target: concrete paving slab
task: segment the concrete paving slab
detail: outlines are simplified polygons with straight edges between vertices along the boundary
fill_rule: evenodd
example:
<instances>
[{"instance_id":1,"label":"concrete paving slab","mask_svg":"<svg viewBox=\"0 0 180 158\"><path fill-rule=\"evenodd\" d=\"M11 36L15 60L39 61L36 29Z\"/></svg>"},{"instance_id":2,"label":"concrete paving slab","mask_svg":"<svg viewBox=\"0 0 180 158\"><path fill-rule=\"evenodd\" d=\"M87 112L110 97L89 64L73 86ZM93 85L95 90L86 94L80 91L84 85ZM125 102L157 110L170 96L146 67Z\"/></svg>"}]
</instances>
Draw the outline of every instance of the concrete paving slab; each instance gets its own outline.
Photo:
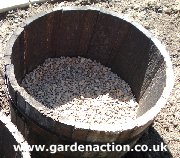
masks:
<instances>
[{"instance_id":1,"label":"concrete paving slab","mask_svg":"<svg viewBox=\"0 0 180 158\"><path fill-rule=\"evenodd\" d=\"M39 3L49 1L47 0L0 0L0 13L14 9L19 8L25 7L29 6L29 4Z\"/></svg>"},{"instance_id":2,"label":"concrete paving slab","mask_svg":"<svg viewBox=\"0 0 180 158\"><path fill-rule=\"evenodd\" d=\"M25 7L29 5L29 0L0 0L0 13L13 9L20 7Z\"/></svg>"}]
</instances>

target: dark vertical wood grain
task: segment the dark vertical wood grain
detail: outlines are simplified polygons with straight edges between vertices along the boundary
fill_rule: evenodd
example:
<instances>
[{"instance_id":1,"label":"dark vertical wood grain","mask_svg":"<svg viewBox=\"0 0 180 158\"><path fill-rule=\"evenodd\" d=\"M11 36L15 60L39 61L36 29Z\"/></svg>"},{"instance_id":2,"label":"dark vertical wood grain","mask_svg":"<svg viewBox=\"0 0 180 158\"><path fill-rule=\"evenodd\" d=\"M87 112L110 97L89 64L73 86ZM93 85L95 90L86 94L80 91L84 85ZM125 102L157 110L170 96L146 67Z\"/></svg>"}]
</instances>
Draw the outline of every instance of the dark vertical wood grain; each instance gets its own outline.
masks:
<instances>
[{"instance_id":1,"label":"dark vertical wood grain","mask_svg":"<svg viewBox=\"0 0 180 158\"><path fill-rule=\"evenodd\" d=\"M139 102L141 89L145 74L148 66L149 56L147 53L150 47L150 39L147 38L144 34L134 27L130 25L129 26L128 33L126 37L123 41L121 47L119 51L114 57L112 61L111 67L113 72L115 72L119 75L129 84L131 88L133 93Z\"/></svg>"},{"instance_id":2,"label":"dark vertical wood grain","mask_svg":"<svg viewBox=\"0 0 180 158\"><path fill-rule=\"evenodd\" d=\"M13 63L15 68L14 67L14 72L16 76L17 82L20 83L26 72L25 70L24 57L24 38L23 33L21 33L16 40L15 40L13 45L12 46L12 54L11 58L12 62Z\"/></svg>"},{"instance_id":3,"label":"dark vertical wood grain","mask_svg":"<svg viewBox=\"0 0 180 158\"><path fill-rule=\"evenodd\" d=\"M52 35L51 37L51 34L52 30L51 25L53 18L52 19L52 14L48 15L46 15L34 21L25 27L24 36L24 44L25 46L24 51L24 55L25 59L24 59L27 70L27 74L39 65L43 63L45 59L50 57L54 57L53 51L52 53L48 53L51 48L49 47Z\"/></svg>"},{"instance_id":4,"label":"dark vertical wood grain","mask_svg":"<svg viewBox=\"0 0 180 158\"><path fill-rule=\"evenodd\" d=\"M127 23L126 23L121 20L120 22L119 18L112 16L112 15L100 13L97 20L92 36L90 43L88 47L88 57L96 60L107 66L107 65L111 65L111 60L119 50L117 50L122 43L122 42L124 38L127 33L127 27L128 27Z\"/></svg>"},{"instance_id":5,"label":"dark vertical wood grain","mask_svg":"<svg viewBox=\"0 0 180 158\"><path fill-rule=\"evenodd\" d=\"M87 57L87 54L89 47L90 42L94 32L95 27L99 14L99 12L97 11L92 11L86 10L88 11L84 11L83 16L83 18L81 20L80 30L78 31L80 31L80 35L78 41L79 41L78 45L77 50L78 55L81 56Z\"/></svg>"},{"instance_id":6,"label":"dark vertical wood grain","mask_svg":"<svg viewBox=\"0 0 180 158\"><path fill-rule=\"evenodd\" d=\"M53 27L53 34L52 49L55 53L57 58L58 57L63 56L68 56L72 57L73 56L77 56L76 51L78 44L79 31L80 27L80 22L83 16L83 14L80 14L79 11L63 11L62 13L60 12L56 12L55 15L56 19L54 20Z\"/></svg>"},{"instance_id":7,"label":"dark vertical wood grain","mask_svg":"<svg viewBox=\"0 0 180 158\"><path fill-rule=\"evenodd\" d=\"M55 18L53 24L53 31L52 36L53 36L51 48L52 48L52 51L56 53L56 57L64 56L68 56L72 57L73 56L77 56L83 54L85 50L86 52L87 47L87 43L91 34L93 20L96 18L92 15L93 13L86 12L82 10L76 10L68 11L70 10L65 10L62 12L55 12L54 15Z\"/></svg>"}]
</instances>

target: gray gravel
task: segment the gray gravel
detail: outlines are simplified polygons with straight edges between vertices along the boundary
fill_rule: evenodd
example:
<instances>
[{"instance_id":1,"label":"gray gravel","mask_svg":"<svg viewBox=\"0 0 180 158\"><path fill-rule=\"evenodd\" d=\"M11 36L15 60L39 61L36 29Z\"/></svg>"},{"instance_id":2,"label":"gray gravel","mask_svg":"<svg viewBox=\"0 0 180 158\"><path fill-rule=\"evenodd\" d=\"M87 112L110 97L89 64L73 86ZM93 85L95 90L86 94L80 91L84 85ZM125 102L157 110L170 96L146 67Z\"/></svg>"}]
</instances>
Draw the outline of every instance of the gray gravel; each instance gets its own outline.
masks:
<instances>
[{"instance_id":1,"label":"gray gravel","mask_svg":"<svg viewBox=\"0 0 180 158\"><path fill-rule=\"evenodd\" d=\"M25 76L22 82L22 85L28 92L31 95L38 101L49 108L52 108L51 113L55 113L50 115L57 120L62 117L72 121L88 123L90 124L97 123L101 124L102 123L112 124L117 123L122 124L134 120L136 117L136 113L138 105L134 98L130 88L128 84L123 80L115 74L110 71L110 68L106 67L95 61L81 57L76 58L64 57L59 58L51 58L47 59L44 63Z\"/></svg>"}]
</instances>

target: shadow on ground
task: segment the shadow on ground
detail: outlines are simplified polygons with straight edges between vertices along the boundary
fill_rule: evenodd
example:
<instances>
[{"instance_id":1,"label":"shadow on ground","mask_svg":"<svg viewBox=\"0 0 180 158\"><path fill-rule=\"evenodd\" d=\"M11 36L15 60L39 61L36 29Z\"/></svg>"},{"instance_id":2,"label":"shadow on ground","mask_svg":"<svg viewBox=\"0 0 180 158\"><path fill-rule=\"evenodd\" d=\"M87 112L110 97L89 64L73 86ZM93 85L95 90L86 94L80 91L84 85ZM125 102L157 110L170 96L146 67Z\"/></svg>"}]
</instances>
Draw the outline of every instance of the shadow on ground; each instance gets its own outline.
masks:
<instances>
[{"instance_id":1,"label":"shadow on ground","mask_svg":"<svg viewBox=\"0 0 180 158\"><path fill-rule=\"evenodd\" d=\"M161 144L166 145L167 145L157 131L151 126L150 126L148 130L137 143L137 144L142 145L146 145L150 148L148 149L153 149L153 146L156 146L157 149L159 148L157 146L159 146L161 150ZM170 151L167 146L167 148L166 146L167 151L153 151L143 152L139 152L133 151L134 152L129 152L122 158L173 158L173 157Z\"/></svg>"}]
</instances>

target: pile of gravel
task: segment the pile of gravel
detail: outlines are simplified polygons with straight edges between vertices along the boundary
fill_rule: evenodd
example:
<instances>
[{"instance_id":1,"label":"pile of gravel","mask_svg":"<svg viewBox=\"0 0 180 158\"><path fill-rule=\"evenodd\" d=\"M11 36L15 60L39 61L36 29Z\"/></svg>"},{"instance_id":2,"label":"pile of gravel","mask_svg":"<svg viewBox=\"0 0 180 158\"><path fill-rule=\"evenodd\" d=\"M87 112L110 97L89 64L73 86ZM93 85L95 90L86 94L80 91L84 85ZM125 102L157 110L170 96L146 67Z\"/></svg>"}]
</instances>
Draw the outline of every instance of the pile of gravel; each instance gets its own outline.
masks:
<instances>
[{"instance_id":1,"label":"pile of gravel","mask_svg":"<svg viewBox=\"0 0 180 158\"><path fill-rule=\"evenodd\" d=\"M34 71L26 75L22 82L22 86L26 89L29 94L33 96L36 100L40 102L45 106L56 112L56 116L52 116L57 118L56 120L61 117L69 119L73 121L87 123L91 124L94 123L106 123L111 124L118 123L122 124L133 120L136 118L136 114L138 107L138 105L134 97L128 84L123 80L115 74L111 72L111 69L106 67L95 61L81 57L63 57L59 58L52 58L46 59L44 63L36 68Z\"/></svg>"}]
</instances>

